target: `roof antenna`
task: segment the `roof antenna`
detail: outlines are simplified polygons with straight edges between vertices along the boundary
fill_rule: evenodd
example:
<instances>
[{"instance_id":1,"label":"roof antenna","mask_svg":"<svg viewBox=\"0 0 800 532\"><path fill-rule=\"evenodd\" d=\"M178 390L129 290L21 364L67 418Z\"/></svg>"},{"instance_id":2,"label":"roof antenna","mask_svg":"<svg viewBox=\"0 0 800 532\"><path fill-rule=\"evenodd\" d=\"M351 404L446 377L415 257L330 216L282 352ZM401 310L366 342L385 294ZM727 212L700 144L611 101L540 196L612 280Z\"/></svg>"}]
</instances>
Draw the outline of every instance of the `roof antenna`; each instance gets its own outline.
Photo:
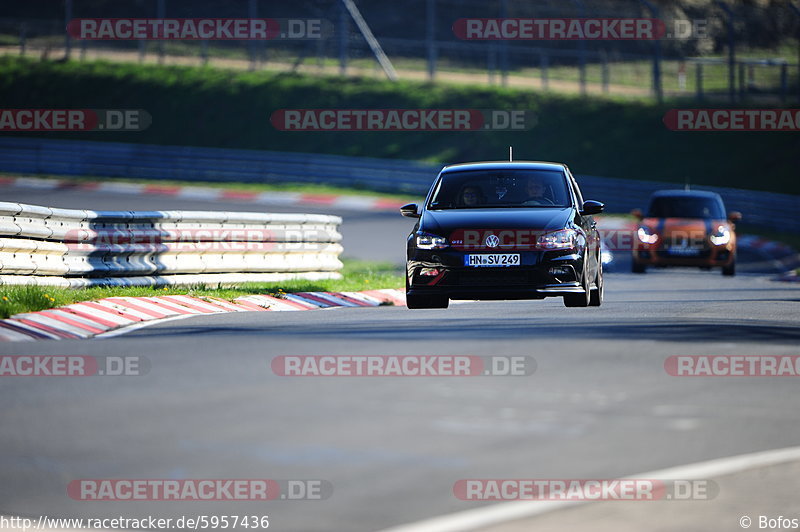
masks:
<instances>
[{"instance_id":1,"label":"roof antenna","mask_svg":"<svg viewBox=\"0 0 800 532\"><path fill-rule=\"evenodd\" d=\"M687 176L685 179L685 185L684 190L686 191L690 191L690 180Z\"/></svg>"},{"instance_id":2,"label":"roof antenna","mask_svg":"<svg viewBox=\"0 0 800 532\"><path fill-rule=\"evenodd\" d=\"M513 147L511 146L509 146L509 162L513 162Z\"/></svg>"}]
</instances>

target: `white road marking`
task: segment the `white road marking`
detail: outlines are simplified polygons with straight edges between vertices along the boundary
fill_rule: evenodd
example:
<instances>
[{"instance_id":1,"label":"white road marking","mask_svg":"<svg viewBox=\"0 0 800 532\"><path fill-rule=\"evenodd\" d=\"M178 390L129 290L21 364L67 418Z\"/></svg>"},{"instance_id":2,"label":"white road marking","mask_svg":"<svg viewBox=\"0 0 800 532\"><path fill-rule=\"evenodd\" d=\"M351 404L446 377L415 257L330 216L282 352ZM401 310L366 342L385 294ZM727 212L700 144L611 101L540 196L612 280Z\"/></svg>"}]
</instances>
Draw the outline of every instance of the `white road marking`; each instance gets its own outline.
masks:
<instances>
[{"instance_id":1,"label":"white road marking","mask_svg":"<svg viewBox=\"0 0 800 532\"><path fill-rule=\"evenodd\" d=\"M93 337L101 339L114 337L129 333L149 326L182 319L204 315L205 314L185 314L135 323L134 324L98 334Z\"/></svg>"},{"instance_id":2,"label":"white road marking","mask_svg":"<svg viewBox=\"0 0 800 532\"><path fill-rule=\"evenodd\" d=\"M385 529L380 532L459 532L476 530L493 525L532 517L586 503L592 501L512 501L454 513ZM624 477L628 479L682 479L686 480L709 479L760 467L766 467L781 463L800 460L800 446L751 453L690 464Z\"/></svg>"}]
</instances>

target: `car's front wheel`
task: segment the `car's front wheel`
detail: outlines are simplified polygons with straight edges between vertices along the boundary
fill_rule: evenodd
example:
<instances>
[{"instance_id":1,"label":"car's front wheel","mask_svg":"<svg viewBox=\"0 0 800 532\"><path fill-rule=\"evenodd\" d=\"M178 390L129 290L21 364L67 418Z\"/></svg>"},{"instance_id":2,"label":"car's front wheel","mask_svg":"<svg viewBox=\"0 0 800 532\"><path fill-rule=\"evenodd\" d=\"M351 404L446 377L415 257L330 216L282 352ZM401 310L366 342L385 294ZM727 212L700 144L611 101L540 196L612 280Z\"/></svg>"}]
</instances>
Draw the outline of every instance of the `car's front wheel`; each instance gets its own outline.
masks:
<instances>
[{"instance_id":1,"label":"car's front wheel","mask_svg":"<svg viewBox=\"0 0 800 532\"><path fill-rule=\"evenodd\" d=\"M426 295L414 294L409 294L409 282L407 277L405 284L406 288L406 305L408 309L425 309L448 308L450 299L445 296Z\"/></svg>"},{"instance_id":2,"label":"car's front wheel","mask_svg":"<svg viewBox=\"0 0 800 532\"><path fill-rule=\"evenodd\" d=\"M729 265L725 266L722 267L722 274L725 276L734 276L736 272L736 262L735 258L733 259Z\"/></svg>"},{"instance_id":3,"label":"car's front wheel","mask_svg":"<svg viewBox=\"0 0 800 532\"><path fill-rule=\"evenodd\" d=\"M446 309L449 305L449 299L445 296L434 296L422 295L406 294L406 300L407 308L412 309Z\"/></svg>"},{"instance_id":4,"label":"car's front wheel","mask_svg":"<svg viewBox=\"0 0 800 532\"><path fill-rule=\"evenodd\" d=\"M590 285L588 281L586 271L587 268L585 260L584 267L582 284L584 289L584 293L579 293L567 294L563 296L563 302L566 307L589 307L591 295Z\"/></svg>"}]
</instances>

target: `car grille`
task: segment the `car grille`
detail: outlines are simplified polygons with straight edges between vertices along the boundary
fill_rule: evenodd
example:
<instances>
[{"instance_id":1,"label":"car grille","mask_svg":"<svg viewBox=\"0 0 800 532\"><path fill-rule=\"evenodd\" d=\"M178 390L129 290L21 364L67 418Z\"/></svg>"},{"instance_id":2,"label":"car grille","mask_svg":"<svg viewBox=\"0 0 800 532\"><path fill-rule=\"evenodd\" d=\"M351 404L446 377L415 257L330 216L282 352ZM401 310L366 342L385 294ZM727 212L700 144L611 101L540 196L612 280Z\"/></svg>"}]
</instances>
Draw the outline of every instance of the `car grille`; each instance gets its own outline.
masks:
<instances>
[{"instance_id":1,"label":"car grille","mask_svg":"<svg viewBox=\"0 0 800 532\"><path fill-rule=\"evenodd\" d=\"M487 268L473 270L452 272L444 279L442 285L459 286L494 286L527 285L537 283L538 277L537 272L531 270L519 269Z\"/></svg>"},{"instance_id":2,"label":"car grille","mask_svg":"<svg viewBox=\"0 0 800 532\"><path fill-rule=\"evenodd\" d=\"M659 249L656 253L658 257L668 259L702 259L709 258L711 253L711 249L701 249L699 253L690 255L671 254L667 250L663 249Z\"/></svg>"}]
</instances>

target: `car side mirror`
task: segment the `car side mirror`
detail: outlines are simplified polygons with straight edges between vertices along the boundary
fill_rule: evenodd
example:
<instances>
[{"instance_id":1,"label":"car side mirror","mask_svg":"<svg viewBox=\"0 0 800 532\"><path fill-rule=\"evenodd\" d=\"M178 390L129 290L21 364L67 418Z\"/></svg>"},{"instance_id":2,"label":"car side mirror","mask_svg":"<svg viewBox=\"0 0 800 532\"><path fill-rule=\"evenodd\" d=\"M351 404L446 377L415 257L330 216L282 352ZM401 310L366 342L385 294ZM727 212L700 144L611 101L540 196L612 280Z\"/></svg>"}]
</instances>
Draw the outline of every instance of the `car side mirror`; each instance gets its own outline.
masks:
<instances>
[{"instance_id":1,"label":"car side mirror","mask_svg":"<svg viewBox=\"0 0 800 532\"><path fill-rule=\"evenodd\" d=\"M732 211L728 213L728 220L735 223L735 222L739 222L742 218L742 216L741 212L737 211Z\"/></svg>"},{"instance_id":2,"label":"car side mirror","mask_svg":"<svg viewBox=\"0 0 800 532\"><path fill-rule=\"evenodd\" d=\"M604 208L604 204L600 202L592 200L586 200L583 204L583 208L580 213L582 215L590 215L599 214L603 212Z\"/></svg>"},{"instance_id":3,"label":"car side mirror","mask_svg":"<svg viewBox=\"0 0 800 532\"><path fill-rule=\"evenodd\" d=\"M631 209L630 214L639 220L641 220L645 217L641 209L637 208L636 208L632 210Z\"/></svg>"},{"instance_id":4,"label":"car side mirror","mask_svg":"<svg viewBox=\"0 0 800 532\"><path fill-rule=\"evenodd\" d=\"M417 204L412 203L404 205L400 209L401 215L405 217L416 218L420 218L421 215L418 212L418 208Z\"/></svg>"}]
</instances>

